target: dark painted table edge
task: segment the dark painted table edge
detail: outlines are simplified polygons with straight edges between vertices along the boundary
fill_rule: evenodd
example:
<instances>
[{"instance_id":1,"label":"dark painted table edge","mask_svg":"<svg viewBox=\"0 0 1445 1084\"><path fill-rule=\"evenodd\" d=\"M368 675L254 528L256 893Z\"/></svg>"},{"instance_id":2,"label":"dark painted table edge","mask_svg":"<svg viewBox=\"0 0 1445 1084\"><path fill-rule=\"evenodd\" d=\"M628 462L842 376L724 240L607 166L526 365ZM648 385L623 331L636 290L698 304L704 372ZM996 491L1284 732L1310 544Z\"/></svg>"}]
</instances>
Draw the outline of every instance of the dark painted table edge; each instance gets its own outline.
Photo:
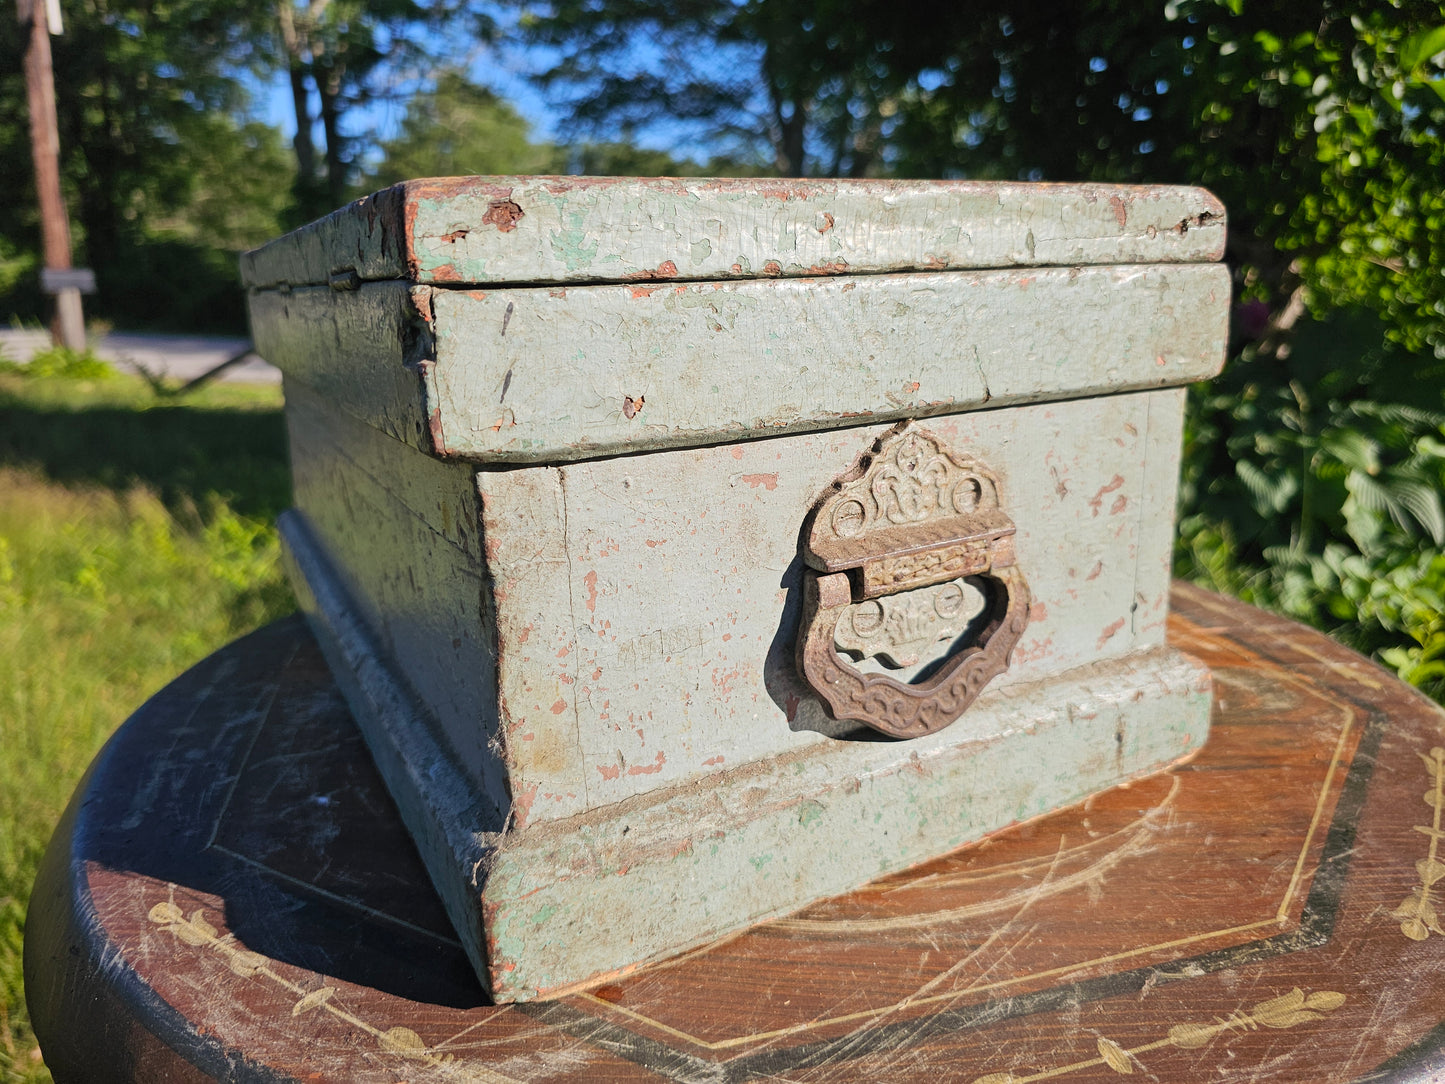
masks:
<instances>
[{"instance_id":1,"label":"dark painted table edge","mask_svg":"<svg viewBox=\"0 0 1445 1084\"><path fill-rule=\"evenodd\" d=\"M85 829L83 820L93 779L102 774L107 760L145 718L149 701L117 729L82 778L48 845L37 875L26 918L23 967L26 1004L47 1065L57 1084L185 1084L212 1081L276 1084L297 1079L258 1063L195 1028L121 959L120 950L106 935L91 898L83 861L76 857L75 841ZM1445 1024L1444 1020L1422 1038L1348 1084L1436 1084L1445 1079ZM293 614L228 644L187 671L187 675L212 665L219 655L244 650L248 640L294 625L297 635L312 635L300 614ZM78 1034L89 1037L83 1047L63 1039ZM1248 613L1257 610L1235 600L1229 601ZM164 697L172 685L155 695Z\"/></svg>"},{"instance_id":2,"label":"dark painted table edge","mask_svg":"<svg viewBox=\"0 0 1445 1084\"><path fill-rule=\"evenodd\" d=\"M279 1084L295 1080L250 1059L196 1029L121 959L121 950L107 936L92 899L83 859L77 857L76 839L86 830L84 819L94 779L105 774L106 762L131 735L132 722L145 721L149 700L112 734L83 777L51 838L38 871L27 911L23 952L23 970L26 1005L47 1066L57 1084L133 1084L182 1084L215 1081ZM311 635L301 615L295 613L235 641L193 666L187 674L212 665L219 655L245 649L246 641L292 623L296 635ZM84 1046L64 1039L77 1034L87 1036ZM165 696L174 682L151 699Z\"/></svg>"}]
</instances>

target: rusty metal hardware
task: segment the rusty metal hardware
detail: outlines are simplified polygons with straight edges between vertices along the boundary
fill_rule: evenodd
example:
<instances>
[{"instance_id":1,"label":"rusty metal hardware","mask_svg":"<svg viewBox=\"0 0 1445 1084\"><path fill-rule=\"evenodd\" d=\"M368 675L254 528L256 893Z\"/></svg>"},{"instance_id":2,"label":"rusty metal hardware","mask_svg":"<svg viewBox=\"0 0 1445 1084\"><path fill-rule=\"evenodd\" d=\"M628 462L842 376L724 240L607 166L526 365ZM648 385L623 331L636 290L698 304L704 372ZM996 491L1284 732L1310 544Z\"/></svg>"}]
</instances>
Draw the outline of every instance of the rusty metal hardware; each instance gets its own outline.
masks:
<instances>
[{"instance_id":1,"label":"rusty metal hardware","mask_svg":"<svg viewBox=\"0 0 1445 1084\"><path fill-rule=\"evenodd\" d=\"M803 618L796 651L799 670L834 718L856 720L891 737L910 738L934 733L955 721L993 678L1004 671L1027 623L1031 594L1014 555L1015 523L1002 511L998 478L984 465L954 452L928 430L907 422L880 438L849 473L837 479L811 512L804 544ZM840 656L839 648L879 657L897 666L915 663L921 646L962 632L968 578L977 578L989 588L976 640L947 656L929 677L912 685L880 673L863 673Z\"/></svg>"}]
</instances>

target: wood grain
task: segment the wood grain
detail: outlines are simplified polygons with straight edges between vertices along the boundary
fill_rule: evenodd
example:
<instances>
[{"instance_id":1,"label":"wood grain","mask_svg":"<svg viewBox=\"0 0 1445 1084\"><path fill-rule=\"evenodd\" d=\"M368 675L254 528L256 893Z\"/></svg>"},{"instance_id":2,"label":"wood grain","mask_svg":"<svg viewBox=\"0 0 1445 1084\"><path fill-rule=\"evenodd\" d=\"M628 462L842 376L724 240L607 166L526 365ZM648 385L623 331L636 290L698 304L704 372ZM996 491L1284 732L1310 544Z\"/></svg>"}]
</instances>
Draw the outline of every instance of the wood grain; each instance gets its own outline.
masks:
<instances>
[{"instance_id":1,"label":"wood grain","mask_svg":"<svg viewBox=\"0 0 1445 1084\"><path fill-rule=\"evenodd\" d=\"M338 412L329 410L316 392L287 378L287 417L294 482L294 498L380 650L405 685L422 692L432 719L477 789L505 809L509 802L506 774L488 743L497 740L495 633L485 617L486 591L477 493L469 467L432 460ZM298 591L306 585L293 577Z\"/></svg>"},{"instance_id":2,"label":"wood grain","mask_svg":"<svg viewBox=\"0 0 1445 1084\"><path fill-rule=\"evenodd\" d=\"M362 291L338 292L323 288L255 293L247 301L256 351L285 373L289 383L308 387L328 403L331 409L361 419L379 431L423 450L431 447L422 373L414 364L424 352L411 337L423 322L412 306L410 290L404 283L371 283Z\"/></svg>"},{"instance_id":3,"label":"wood grain","mask_svg":"<svg viewBox=\"0 0 1445 1084\"><path fill-rule=\"evenodd\" d=\"M1359 657L1304 628L1192 589L1176 587L1170 639L1212 665L1220 695L1210 745L1190 764L1021 825L912 870L559 1003L498 1008L486 1004L309 636L294 618L244 640L185 675L134 716L95 764L47 856L28 921L26 982L34 1021L57 1080L411 1081L678 1080L1101 1082L1127 1075L1168 1082L1431 1081L1445 1071L1445 938L1411 900L1438 901L1430 861L1445 725L1441 710ZM597 915L592 936L608 937L607 915Z\"/></svg>"}]
</instances>

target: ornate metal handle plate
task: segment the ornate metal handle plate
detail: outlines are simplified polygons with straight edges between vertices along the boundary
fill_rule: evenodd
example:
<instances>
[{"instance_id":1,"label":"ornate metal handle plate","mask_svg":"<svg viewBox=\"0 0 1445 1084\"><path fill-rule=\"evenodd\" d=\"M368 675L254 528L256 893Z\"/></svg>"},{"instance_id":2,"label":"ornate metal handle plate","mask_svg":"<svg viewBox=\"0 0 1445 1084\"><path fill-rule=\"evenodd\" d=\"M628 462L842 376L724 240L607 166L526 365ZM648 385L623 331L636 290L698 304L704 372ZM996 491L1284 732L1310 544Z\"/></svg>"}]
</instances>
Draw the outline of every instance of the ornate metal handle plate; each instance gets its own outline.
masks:
<instances>
[{"instance_id":1,"label":"ornate metal handle plate","mask_svg":"<svg viewBox=\"0 0 1445 1084\"><path fill-rule=\"evenodd\" d=\"M850 472L836 480L814 508L806 530L803 617L797 647L798 668L835 719L854 719L893 737L912 738L935 732L955 721L991 679L1003 672L1028 621L1031 594L1014 557L1014 522L1002 511L998 478L983 464L955 453L931 432L910 423L881 437ZM838 653L840 648L906 665L917 660L919 646L961 633L966 577L980 577L990 589L977 639L946 657L928 678L910 685L883 674L860 672Z\"/></svg>"}]
</instances>

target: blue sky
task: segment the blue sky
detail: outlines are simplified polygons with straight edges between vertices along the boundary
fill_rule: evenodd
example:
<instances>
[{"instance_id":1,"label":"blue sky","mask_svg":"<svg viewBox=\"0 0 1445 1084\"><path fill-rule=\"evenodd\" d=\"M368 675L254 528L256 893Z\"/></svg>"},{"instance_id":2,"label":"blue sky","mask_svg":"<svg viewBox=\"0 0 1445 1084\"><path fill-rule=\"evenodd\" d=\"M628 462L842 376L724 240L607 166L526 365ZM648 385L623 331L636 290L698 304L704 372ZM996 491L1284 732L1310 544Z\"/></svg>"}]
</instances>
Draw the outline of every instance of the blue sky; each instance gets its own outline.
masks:
<instances>
[{"instance_id":1,"label":"blue sky","mask_svg":"<svg viewBox=\"0 0 1445 1084\"><path fill-rule=\"evenodd\" d=\"M513 106L530 125L532 139L539 141L558 139L564 116L530 78L531 73L549 69L559 58L553 50L516 45L503 26L497 44L466 43L443 45L436 52L468 57L465 66L472 81L489 88ZM692 124L663 121L643 125L630 132L630 141L639 146L704 161L718 150L708 131ZM407 106L404 92L394 98L350 111L346 117L346 135L365 135L381 142L396 133ZM280 72L273 81L257 88L253 105L262 121L279 129L289 142L295 135L295 120L289 82ZM627 65L641 70L661 61L652 42L639 42L628 50ZM703 69L716 63L737 64L735 54L694 54L689 59ZM318 145L325 141L318 118L314 134ZM597 133L600 138L617 138L619 133ZM313 94L312 113L318 115L318 104Z\"/></svg>"},{"instance_id":2,"label":"blue sky","mask_svg":"<svg viewBox=\"0 0 1445 1084\"><path fill-rule=\"evenodd\" d=\"M467 69L472 80L491 89L514 106L530 125L534 140L547 140L556 137L558 119L528 75L542 64L545 58L520 49L501 47L478 47ZM294 137L296 126L289 82L282 72L276 79L256 89L255 104L260 120L281 130L288 141ZM405 99L381 101L357 110L348 119L348 135L364 129L381 141L394 134L405 111ZM318 119L315 134L318 144L324 140ZM318 113L313 94L312 113Z\"/></svg>"}]
</instances>

